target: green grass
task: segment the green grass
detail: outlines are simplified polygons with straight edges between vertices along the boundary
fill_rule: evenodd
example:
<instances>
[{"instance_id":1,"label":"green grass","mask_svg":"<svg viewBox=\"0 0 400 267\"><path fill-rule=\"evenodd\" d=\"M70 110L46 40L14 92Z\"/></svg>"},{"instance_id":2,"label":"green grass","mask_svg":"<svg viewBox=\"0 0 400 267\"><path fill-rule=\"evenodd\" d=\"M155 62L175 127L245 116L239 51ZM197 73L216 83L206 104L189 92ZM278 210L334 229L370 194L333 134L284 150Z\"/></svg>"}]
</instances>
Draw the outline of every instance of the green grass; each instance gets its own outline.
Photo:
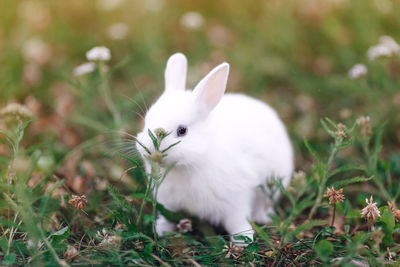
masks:
<instances>
[{"instance_id":1,"label":"green grass","mask_svg":"<svg viewBox=\"0 0 400 267\"><path fill-rule=\"evenodd\" d=\"M388 35L400 42L400 4L396 1L258 1L234 3L230 1L173 2L149 1L150 9L141 1L122 1L122 6L107 11L98 8L100 1L70 1L65 3L50 1L20 1L4 0L0 7L0 110L15 101L24 105L7 114L0 113L0 264L7 265L55 266L60 265L184 265L227 266L236 265L271 266L323 265L353 266L361 263L375 266L399 264L400 226L387 205L388 201L399 204L400 186L400 54L369 60L366 55L368 49L379 42L379 36ZM225 232L187 214L173 214L150 197L157 184L147 183L149 179L162 181L155 161L150 178L145 174L138 156L133 150L135 134L142 128L142 115L163 89L163 72L167 57L178 50L185 53L189 60L188 86L192 86L216 64L226 60L232 65L228 88L229 92L244 92L267 102L276 109L287 126L295 149L297 172L289 188L282 188L278 181L270 180L268 185L271 192L282 191L270 225L253 225L257 233L255 241L242 251L231 246ZM112 61L97 64L92 73L77 77L71 74L74 67L86 61L85 52L99 44L111 48ZM159 239L154 233L154 216L157 211L176 222L188 217L192 222L194 231L186 233L177 232ZM373 223L361 218L360 212L371 195L379 208L381 216ZM189 11L199 12L204 18L203 25L195 29L182 25L181 17ZM108 27L115 22L124 22L129 28L127 35L119 41L109 38ZM345 200L333 207L324 196L327 188L332 186L336 189L343 188ZM348 70L356 63L366 64L369 74L359 79L349 79ZM88 203L81 211L68 203L72 196L86 194ZM363 115L372 119L366 124L355 123ZM155 10L157 4L164 3L160 10ZM333 227L331 223L333 213L335 217ZM160 141L154 132L156 144ZM26 107L34 114L27 114Z\"/></svg>"}]
</instances>

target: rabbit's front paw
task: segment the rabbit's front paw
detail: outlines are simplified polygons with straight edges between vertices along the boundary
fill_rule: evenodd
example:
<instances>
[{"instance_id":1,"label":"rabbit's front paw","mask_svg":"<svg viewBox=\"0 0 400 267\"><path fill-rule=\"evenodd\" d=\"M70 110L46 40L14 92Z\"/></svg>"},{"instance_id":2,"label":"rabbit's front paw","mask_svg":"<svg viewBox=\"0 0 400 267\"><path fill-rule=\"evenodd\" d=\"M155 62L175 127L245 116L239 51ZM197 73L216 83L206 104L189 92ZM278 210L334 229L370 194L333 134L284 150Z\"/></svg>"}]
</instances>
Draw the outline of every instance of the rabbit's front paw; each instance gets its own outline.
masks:
<instances>
[{"instance_id":1,"label":"rabbit's front paw","mask_svg":"<svg viewBox=\"0 0 400 267\"><path fill-rule=\"evenodd\" d=\"M156 223L156 231L158 235L158 236L162 237L165 233L174 231L175 229L175 224L168 221L164 216L160 215L158 216Z\"/></svg>"},{"instance_id":2,"label":"rabbit's front paw","mask_svg":"<svg viewBox=\"0 0 400 267\"><path fill-rule=\"evenodd\" d=\"M254 230L253 230L251 225L247 220L243 219L232 218L231 220L227 222L225 226L231 236L231 240L235 245L242 246L246 246L250 244L253 240Z\"/></svg>"}]
</instances>

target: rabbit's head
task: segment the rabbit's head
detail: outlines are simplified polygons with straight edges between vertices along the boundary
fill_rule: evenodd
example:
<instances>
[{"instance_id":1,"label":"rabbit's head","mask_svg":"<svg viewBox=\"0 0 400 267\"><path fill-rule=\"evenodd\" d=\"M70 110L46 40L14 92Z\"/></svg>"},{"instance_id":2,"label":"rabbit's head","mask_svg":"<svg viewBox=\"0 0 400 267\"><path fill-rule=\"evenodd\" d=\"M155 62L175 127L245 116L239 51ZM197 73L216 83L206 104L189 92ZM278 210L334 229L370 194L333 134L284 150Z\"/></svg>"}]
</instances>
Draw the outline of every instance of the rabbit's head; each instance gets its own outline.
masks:
<instances>
[{"instance_id":1,"label":"rabbit's head","mask_svg":"<svg viewBox=\"0 0 400 267\"><path fill-rule=\"evenodd\" d=\"M206 153L207 145L212 137L208 134L212 131L209 120L210 114L219 102L225 92L229 70L229 64L223 63L215 68L197 84L193 90L186 90L186 84L187 62L186 57L180 53L176 53L169 58L165 71L165 88L164 92L154 104L149 109L145 117L145 123L143 131L137 135L138 141L148 148L152 154L155 152L155 148L148 134L148 130L154 132L158 129L162 129L169 134L161 143L159 150L161 151L178 142L180 143L167 151L168 156L165 159L166 165L176 161L178 165L189 165L197 160L206 157ZM146 151L138 143L137 148L142 155L146 155Z\"/></svg>"}]
</instances>

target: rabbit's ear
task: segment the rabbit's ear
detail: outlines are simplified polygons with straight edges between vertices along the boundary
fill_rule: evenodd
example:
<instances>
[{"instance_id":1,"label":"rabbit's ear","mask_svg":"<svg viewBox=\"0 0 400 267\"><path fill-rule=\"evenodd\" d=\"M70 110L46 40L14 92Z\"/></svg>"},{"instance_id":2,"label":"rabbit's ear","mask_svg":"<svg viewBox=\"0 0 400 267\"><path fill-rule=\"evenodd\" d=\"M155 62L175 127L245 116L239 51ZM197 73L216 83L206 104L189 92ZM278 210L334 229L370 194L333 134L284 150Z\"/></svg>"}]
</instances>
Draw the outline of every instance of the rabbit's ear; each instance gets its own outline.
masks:
<instances>
[{"instance_id":1,"label":"rabbit's ear","mask_svg":"<svg viewBox=\"0 0 400 267\"><path fill-rule=\"evenodd\" d=\"M167 65L165 71L165 91L176 90L185 90L186 88L186 82L187 64L187 60L185 56L181 53L174 53L168 60Z\"/></svg>"},{"instance_id":2,"label":"rabbit's ear","mask_svg":"<svg viewBox=\"0 0 400 267\"><path fill-rule=\"evenodd\" d=\"M201 109L200 112L207 114L218 104L224 94L226 88L229 71L229 63L223 63L213 69L209 74L200 81L193 91L194 99Z\"/></svg>"}]
</instances>

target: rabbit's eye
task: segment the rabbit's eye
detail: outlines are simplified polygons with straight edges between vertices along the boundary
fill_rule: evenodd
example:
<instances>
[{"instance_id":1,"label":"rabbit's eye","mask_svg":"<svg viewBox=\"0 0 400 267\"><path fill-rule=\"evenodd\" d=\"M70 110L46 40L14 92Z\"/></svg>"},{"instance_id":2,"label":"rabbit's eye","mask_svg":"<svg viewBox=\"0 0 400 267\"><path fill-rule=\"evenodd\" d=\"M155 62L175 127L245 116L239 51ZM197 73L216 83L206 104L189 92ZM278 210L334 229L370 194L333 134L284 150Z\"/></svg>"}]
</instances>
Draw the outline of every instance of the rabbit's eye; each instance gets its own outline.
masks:
<instances>
[{"instance_id":1,"label":"rabbit's eye","mask_svg":"<svg viewBox=\"0 0 400 267\"><path fill-rule=\"evenodd\" d=\"M180 125L179 127L178 125L177 132L177 136L180 137L185 136L187 132L187 127L182 125Z\"/></svg>"}]
</instances>

